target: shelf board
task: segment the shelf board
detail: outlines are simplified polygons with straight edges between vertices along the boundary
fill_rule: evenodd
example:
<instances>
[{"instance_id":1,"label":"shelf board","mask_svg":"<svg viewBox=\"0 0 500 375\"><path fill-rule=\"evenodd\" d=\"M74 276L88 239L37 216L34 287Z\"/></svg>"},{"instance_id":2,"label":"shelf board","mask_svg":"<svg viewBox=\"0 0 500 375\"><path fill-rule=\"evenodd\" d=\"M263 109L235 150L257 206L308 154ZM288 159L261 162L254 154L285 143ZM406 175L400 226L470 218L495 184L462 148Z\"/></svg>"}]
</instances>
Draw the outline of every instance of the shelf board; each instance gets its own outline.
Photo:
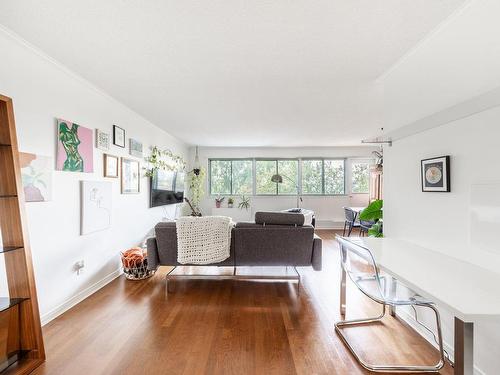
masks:
<instances>
[{"instance_id":1,"label":"shelf board","mask_svg":"<svg viewBox=\"0 0 500 375\"><path fill-rule=\"evenodd\" d=\"M6 144L0 143L0 147L10 147L11 145L10 144Z\"/></svg>"},{"instance_id":2,"label":"shelf board","mask_svg":"<svg viewBox=\"0 0 500 375\"><path fill-rule=\"evenodd\" d=\"M27 355L30 351L26 350L19 350L8 354L6 359L2 362L0 362L0 372L2 372L17 362L23 360Z\"/></svg>"},{"instance_id":3,"label":"shelf board","mask_svg":"<svg viewBox=\"0 0 500 375\"><path fill-rule=\"evenodd\" d=\"M26 298L14 298L0 297L0 312L6 311L7 310L21 303L26 300L28 299Z\"/></svg>"},{"instance_id":4,"label":"shelf board","mask_svg":"<svg viewBox=\"0 0 500 375\"><path fill-rule=\"evenodd\" d=\"M6 195L0 195L0 199L3 198L14 198L18 196L14 194L8 194Z\"/></svg>"},{"instance_id":5,"label":"shelf board","mask_svg":"<svg viewBox=\"0 0 500 375\"><path fill-rule=\"evenodd\" d=\"M0 253L4 253L20 249L23 249L23 246L0 246Z\"/></svg>"}]
</instances>

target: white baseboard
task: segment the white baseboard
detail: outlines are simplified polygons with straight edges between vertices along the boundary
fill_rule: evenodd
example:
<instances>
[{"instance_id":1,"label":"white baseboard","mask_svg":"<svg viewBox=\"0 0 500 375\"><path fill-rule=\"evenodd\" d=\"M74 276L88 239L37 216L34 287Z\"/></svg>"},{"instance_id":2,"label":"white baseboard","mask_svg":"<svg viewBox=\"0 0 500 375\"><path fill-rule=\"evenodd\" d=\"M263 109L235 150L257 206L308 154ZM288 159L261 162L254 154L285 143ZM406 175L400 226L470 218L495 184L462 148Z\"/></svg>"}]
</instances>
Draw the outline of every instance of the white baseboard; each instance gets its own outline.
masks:
<instances>
[{"instance_id":1,"label":"white baseboard","mask_svg":"<svg viewBox=\"0 0 500 375\"><path fill-rule=\"evenodd\" d=\"M71 308L90 296L109 283L121 275L122 271L121 269L117 269L92 285L81 291L58 306L45 314L41 315L41 321L42 327L48 323Z\"/></svg>"},{"instance_id":2,"label":"white baseboard","mask_svg":"<svg viewBox=\"0 0 500 375\"><path fill-rule=\"evenodd\" d=\"M343 222L340 222L332 220L316 220L316 229L334 229L339 230L343 229Z\"/></svg>"},{"instance_id":3,"label":"white baseboard","mask_svg":"<svg viewBox=\"0 0 500 375\"><path fill-rule=\"evenodd\" d=\"M434 347L438 350L438 346L435 342L433 336L420 325L416 321L413 315L406 311L401 308L397 309L397 315L404 321L408 324L419 334ZM455 359L454 358L454 347L445 341L443 341L443 346L450 356L451 360ZM474 366L474 375L487 375L483 371L476 366Z\"/></svg>"}]
</instances>

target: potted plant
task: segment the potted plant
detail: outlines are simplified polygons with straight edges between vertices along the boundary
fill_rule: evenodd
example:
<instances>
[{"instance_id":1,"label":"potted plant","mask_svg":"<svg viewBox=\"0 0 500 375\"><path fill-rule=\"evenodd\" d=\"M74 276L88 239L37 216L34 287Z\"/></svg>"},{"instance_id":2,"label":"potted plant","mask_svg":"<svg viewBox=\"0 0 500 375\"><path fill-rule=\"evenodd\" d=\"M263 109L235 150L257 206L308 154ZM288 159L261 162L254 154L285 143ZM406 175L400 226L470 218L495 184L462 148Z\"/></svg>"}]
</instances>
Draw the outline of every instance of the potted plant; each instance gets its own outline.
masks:
<instances>
[{"instance_id":1,"label":"potted plant","mask_svg":"<svg viewBox=\"0 0 500 375\"><path fill-rule=\"evenodd\" d=\"M228 208L233 208L234 203L234 199L233 197L229 197L228 200Z\"/></svg>"},{"instance_id":2,"label":"potted plant","mask_svg":"<svg viewBox=\"0 0 500 375\"><path fill-rule=\"evenodd\" d=\"M368 231L368 235L372 237L383 237L383 200L376 200L371 203L361 212L359 218L364 221L373 221L375 222L372 226Z\"/></svg>"},{"instance_id":3,"label":"potted plant","mask_svg":"<svg viewBox=\"0 0 500 375\"><path fill-rule=\"evenodd\" d=\"M216 208L221 208L221 205L225 198L226 197L222 197L219 195L215 198Z\"/></svg>"},{"instance_id":4,"label":"potted plant","mask_svg":"<svg viewBox=\"0 0 500 375\"><path fill-rule=\"evenodd\" d=\"M244 209L248 210L250 206L250 198L243 195L240 198L241 201L240 202L238 205L238 208L243 209Z\"/></svg>"}]
</instances>

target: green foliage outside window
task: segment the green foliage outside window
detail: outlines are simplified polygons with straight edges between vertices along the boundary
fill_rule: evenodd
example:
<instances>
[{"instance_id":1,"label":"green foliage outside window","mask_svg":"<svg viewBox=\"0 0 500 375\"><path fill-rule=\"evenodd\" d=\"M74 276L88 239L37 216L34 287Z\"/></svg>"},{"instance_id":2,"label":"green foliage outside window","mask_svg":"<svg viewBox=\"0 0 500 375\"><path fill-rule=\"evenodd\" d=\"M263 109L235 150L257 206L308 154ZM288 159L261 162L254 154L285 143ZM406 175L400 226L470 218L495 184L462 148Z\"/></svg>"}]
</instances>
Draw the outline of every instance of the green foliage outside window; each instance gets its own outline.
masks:
<instances>
[{"instance_id":1,"label":"green foliage outside window","mask_svg":"<svg viewBox=\"0 0 500 375\"><path fill-rule=\"evenodd\" d=\"M276 184L271 181L272 176L277 173L276 160L256 160L256 194L276 194Z\"/></svg>"},{"instance_id":2,"label":"green foliage outside window","mask_svg":"<svg viewBox=\"0 0 500 375\"><path fill-rule=\"evenodd\" d=\"M369 164L365 162L352 162L352 193L369 193Z\"/></svg>"}]
</instances>

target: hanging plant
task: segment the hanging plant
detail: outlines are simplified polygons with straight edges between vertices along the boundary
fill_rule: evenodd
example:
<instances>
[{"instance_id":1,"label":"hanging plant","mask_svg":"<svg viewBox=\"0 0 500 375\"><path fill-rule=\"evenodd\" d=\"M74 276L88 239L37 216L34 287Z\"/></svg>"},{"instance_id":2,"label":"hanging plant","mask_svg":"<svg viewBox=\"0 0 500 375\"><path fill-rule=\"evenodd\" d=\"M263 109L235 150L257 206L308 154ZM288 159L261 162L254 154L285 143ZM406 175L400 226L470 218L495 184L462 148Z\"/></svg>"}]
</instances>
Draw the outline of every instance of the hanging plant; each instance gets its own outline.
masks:
<instances>
[{"instance_id":1,"label":"hanging plant","mask_svg":"<svg viewBox=\"0 0 500 375\"><path fill-rule=\"evenodd\" d=\"M182 157L173 153L169 149L163 150L159 149L157 146L151 147L151 154L144 158L148 164L145 175L148 177L152 177L155 171L159 170L176 171L184 171L186 167L186 163Z\"/></svg>"},{"instance_id":2,"label":"hanging plant","mask_svg":"<svg viewBox=\"0 0 500 375\"><path fill-rule=\"evenodd\" d=\"M188 193L189 199L193 207L198 212L200 212L200 204L202 199L204 195L204 190L205 170L202 168L190 171L187 175L188 189Z\"/></svg>"}]
</instances>

